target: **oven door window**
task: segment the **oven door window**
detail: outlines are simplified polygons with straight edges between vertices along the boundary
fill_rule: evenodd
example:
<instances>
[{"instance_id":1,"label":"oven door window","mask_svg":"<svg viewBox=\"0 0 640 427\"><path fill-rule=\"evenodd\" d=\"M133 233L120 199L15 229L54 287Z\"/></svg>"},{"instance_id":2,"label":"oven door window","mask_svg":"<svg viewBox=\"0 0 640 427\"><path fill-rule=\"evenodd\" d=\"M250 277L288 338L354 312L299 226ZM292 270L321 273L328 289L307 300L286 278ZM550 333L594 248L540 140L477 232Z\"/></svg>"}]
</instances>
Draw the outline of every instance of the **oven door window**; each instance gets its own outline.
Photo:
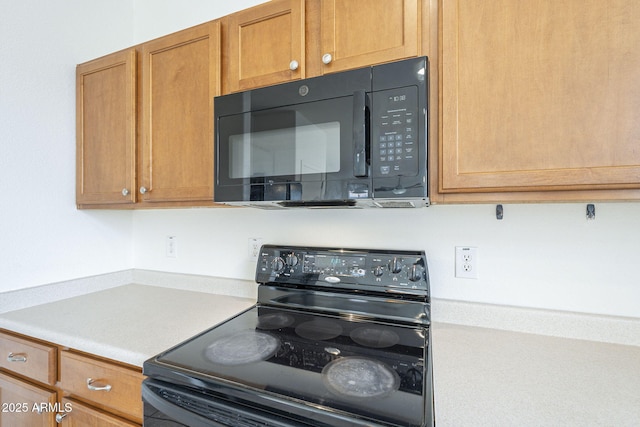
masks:
<instances>
[{"instance_id":1,"label":"oven door window","mask_svg":"<svg viewBox=\"0 0 640 427\"><path fill-rule=\"evenodd\" d=\"M221 117L217 125L219 137L218 152L218 177L220 185L241 185L250 182L271 182L278 183L298 181L326 181L332 178L341 179L353 175L353 146L352 142L353 116L353 97L345 97Z\"/></svg>"}]
</instances>

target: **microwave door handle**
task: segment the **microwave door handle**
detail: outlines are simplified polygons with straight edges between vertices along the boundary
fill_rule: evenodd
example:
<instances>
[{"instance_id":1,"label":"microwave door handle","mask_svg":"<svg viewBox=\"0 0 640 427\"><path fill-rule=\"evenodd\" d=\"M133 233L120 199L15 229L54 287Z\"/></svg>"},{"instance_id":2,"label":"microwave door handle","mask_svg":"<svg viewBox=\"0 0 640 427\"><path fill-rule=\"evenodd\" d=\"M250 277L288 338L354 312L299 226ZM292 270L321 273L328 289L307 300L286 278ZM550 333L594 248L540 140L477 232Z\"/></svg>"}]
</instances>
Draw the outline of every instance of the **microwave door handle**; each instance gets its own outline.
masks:
<instances>
[{"instance_id":1,"label":"microwave door handle","mask_svg":"<svg viewBox=\"0 0 640 427\"><path fill-rule=\"evenodd\" d=\"M353 156L354 177L368 177L367 165L368 133L366 95L366 91L355 91L353 98L353 144L354 149Z\"/></svg>"}]
</instances>

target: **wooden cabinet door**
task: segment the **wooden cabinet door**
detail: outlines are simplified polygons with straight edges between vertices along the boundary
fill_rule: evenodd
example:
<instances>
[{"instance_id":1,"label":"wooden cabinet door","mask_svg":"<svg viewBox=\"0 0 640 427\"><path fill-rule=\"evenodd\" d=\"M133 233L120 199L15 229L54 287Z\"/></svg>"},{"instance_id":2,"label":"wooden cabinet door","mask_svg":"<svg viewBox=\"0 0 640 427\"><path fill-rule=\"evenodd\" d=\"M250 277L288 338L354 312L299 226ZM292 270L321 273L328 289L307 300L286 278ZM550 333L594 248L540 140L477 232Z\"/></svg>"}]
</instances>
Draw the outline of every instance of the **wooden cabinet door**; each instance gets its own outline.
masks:
<instances>
[{"instance_id":1,"label":"wooden cabinet door","mask_svg":"<svg viewBox=\"0 0 640 427\"><path fill-rule=\"evenodd\" d=\"M225 23L225 35L227 40L225 47L225 93L237 91L289 81L305 77L305 31L304 16L305 4L304 0L271 0L273 1L227 16Z\"/></svg>"},{"instance_id":2,"label":"wooden cabinet door","mask_svg":"<svg viewBox=\"0 0 640 427\"><path fill-rule=\"evenodd\" d=\"M640 78L640 31L636 28L640 18L640 3L634 0L598 1L594 0L538 1L483 0L473 1L441 0L441 59L441 161L440 192L531 191L639 188L640 184Z\"/></svg>"},{"instance_id":3,"label":"wooden cabinet door","mask_svg":"<svg viewBox=\"0 0 640 427\"><path fill-rule=\"evenodd\" d=\"M322 74L356 68L411 57L418 56L421 37L420 28L422 4L420 0L368 0L364 2L360 0L321 0L320 12L321 51L308 59L309 64L321 62L320 68ZM310 46L310 52L314 50Z\"/></svg>"},{"instance_id":4,"label":"wooden cabinet door","mask_svg":"<svg viewBox=\"0 0 640 427\"><path fill-rule=\"evenodd\" d=\"M136 165L136 49L129 49L77 66L76 75L76 139L77 149L76 172L76 197L78 205L123 204L135 203Z\"/></svg>"},{"instance_id":5,"label":"wooden cabinet door","mask_svg":"<svg viewBox=\"0 0 640 427\"><path fill-rule=\"evenodd\" d=\"M99 410L72 400L65 398L62 401L62 408L68 406L72 411L65 413L61 421L58 425L62 427L135 427L140 425L114 416Z\"/></svg>"},{"instance_id":6,"label":"wooden cabinet door","mask_svg":"<svg viewBox=\"0 0 640 427\"><path fill-rule=\"evenodd\" d=\"M220 82L220 26L217 20L145 43L142 47L142 95L143 99L142 112L143 118L142 129L143 141L141 153L141 176L139 192L143 202L206 201L213 201L213 97L219 94Z\"/></svg>"},{"instance_id":7,"label":"wooden cabinet door","mask_svg":"<svg viewBox=\"0 0 640 427\"><path fill-rule=\"evenodd\" d=\"M55 407L57 397L56 393L15 378L0 372L0 426L56 427L55 416L55 411L48 410Z\"/></svg>"}]
</instances>

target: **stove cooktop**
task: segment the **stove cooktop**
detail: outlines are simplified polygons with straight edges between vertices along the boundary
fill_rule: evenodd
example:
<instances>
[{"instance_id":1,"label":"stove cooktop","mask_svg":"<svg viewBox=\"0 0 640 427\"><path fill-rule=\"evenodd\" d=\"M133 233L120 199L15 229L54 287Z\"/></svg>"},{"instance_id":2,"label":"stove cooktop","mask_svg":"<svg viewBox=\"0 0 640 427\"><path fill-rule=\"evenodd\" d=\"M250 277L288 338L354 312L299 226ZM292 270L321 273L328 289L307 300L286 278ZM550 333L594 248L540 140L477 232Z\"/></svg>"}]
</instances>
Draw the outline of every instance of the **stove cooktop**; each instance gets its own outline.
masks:
<instances>
[{"instance_id":1,"label":"stove cooktop","mask_svg":"<svg viewBox=\"0 0 640 427\"><path fill-rule=\"evenodd\" d=\"M370 419L390 425L415 426L425 425L425 405L431 398L426 382L428 367L424 365L427 358L429 330L426 326L392 324L358 317L316 313L300 310L281 309L257 305L241 314L158 356L155 361L159 366L178 371L190 378L191 385L199 382L211 388L231 388L268 395L270 399L294 402L319 407L351 417Z\"/></svg>"}]
</instances>

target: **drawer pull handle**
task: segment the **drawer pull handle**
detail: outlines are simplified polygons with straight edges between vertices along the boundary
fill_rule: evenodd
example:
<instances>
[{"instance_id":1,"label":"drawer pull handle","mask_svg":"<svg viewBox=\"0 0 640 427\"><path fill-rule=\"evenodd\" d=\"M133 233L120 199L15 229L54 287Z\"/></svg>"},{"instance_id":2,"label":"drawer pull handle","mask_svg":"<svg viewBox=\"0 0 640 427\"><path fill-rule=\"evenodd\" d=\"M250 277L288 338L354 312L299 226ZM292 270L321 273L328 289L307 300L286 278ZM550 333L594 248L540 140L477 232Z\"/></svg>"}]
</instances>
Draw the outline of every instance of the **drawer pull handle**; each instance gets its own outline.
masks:
<instances>
[{"instance_id":1,"label":"drawer pull handle","mask_svg":"<svg viewBox=\"0 0 640 427\"><path fill-rule=\"evenodd\" d=\"M112 387L111 385L107 384L103 386L99 386L93 385L94 381L96 381L91 378L87 378L87 387L89 390L96 391L110 391Z\"/></svg>"},{"instance_id":2,"label":"drawer pull handle","mask_svg":"<svg viewBox=\"0 0 640 427\"><path fill-rule=\"evenodd\" d=\"M68 414L66 413L58 413L57 415L56 413L55 419L56 423L61 424L63 420Z\"/></svg>"},{"instance_id":3,"label":"drawer pull handle","mask_svg":"<svg viewBox=\"0 0 640 427\"><path fill-rule=\"evenodd\" d=\"M24 354L19 354L9 353L7 357L7 360L10 362L27 362L27 356Z\"/></svg>"}]
</instances>

